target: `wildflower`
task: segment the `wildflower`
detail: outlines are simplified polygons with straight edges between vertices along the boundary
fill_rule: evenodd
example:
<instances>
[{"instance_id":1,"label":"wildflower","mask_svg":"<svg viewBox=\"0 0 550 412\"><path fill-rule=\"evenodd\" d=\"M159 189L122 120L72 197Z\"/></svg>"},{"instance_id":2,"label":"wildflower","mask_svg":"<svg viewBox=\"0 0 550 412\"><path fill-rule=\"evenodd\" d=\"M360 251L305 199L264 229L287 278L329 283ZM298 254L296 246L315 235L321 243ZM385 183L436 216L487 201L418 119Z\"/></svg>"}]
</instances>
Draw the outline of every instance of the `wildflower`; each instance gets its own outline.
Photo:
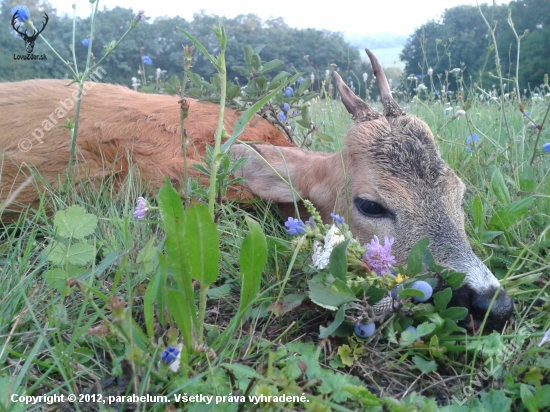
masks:
<instances>
[{"instance_id":1,"label":"wildflower","mask_svg":"<svg viewBox=\"0 0 550 412\"><path fill-rule=\"evenodd\" d=\"M299 84L303 81L304 81L304 79L301 75L297 80L298 85Z\"/></svg>"},{"instance_id":2,"label":"wildflower","mask_svg":"<svg viewBox=\"0 0 550 412\"><path fill-rule=\"evenodd\" d=\"M391 265L396 263L395 257L391 253L391 247L394 242L394 238L389 239L386 235L384 246L381 245L377 236L374 236L373 240L367 245L364 257L365 260L369 265L379 276L383 276L384 273L388 272Z\"/></svg>"},{"instance_id":3,"label":"wildflower","mask_svg":"<svg viewBox=\"0 0 550 412\"><path fill-rule=\"evenodd\" d=\"M134 23L139 23L143 21L145 17L144 14L145 13L144 10L139 10L139 11L135 18L134 19Z\"/></svg>"},{"instance_id":4,"label":"wildflower","mask_svg":"<svg viewBox=\"0 0 550 412\"><path fill-rule=\"evenodd\" d=\"M550 340L550 327L545 333L541 341L538 346L540 347L541 346L547 342L549 342Z\"/></svg>"},{"instance_id":5,"label":"wildflower","mask_svg":"<svg viewBox=\"0 0 550 412\"><path fill-rule=\"evenodd\" d=\"M313 83L315 79L315 77L314 73L311 73L310 78L311 82Z\"/></svg>"},{"instance_id":6,"label":"wildflower","mask_svg":"<svg viewBox=\"0 0 550 412\"><path fill-rule=\"evenodd\" d=\"M333 249L335 245L344 241L345 239L344 235L341 232L336 226L337 225L332 225L328 231L325 237L324 242L324 247L318 240L314 241L313 246L314 252L312 258L313 264L316 268L320 269L324 269L329 263L329 259Z\"/></svg>"},{"instance_id":7,"label":"wildflower","mask_svg":"<svg viewBox=\"0 0 550 412\"><path fill-rule=\"evenodd\" d=\"M175 361L180 352L179 350L171 346L168 346L163 352L161 356L161 362L167 364L169 364Z\"/></svg>"},{"instance_id":8,"label":"wildflower","mask_svg":"<svg viewBox=\"0 0 550 412\"><path fill-rule=\"evenodd\" d=\"M330 73L331 72L327 69L325 72L325 76L328 80Z\"/></svg>"},{"instance_id":9,"label":"wildflower","mask_svg":"<svg viewBox=\"0 0 550 412\"><path fill-rule=\"evenodd\" d=\"M417 80L421 80L422 78L423 77L419 74L415 76L416 81Z\"/></svg>"},{"instance_id":10,"label":"wildflower","mask_svg":"<svg viewBox=\"0 0 550 412\"><path fill-rule=\"evenodd\" d=\"M454 74L456 73L460 73L461 69L459 68L455 68L453 69L449 72Z\"/></svg>"},{"instance_id":11,"label":"wildflower","mask_svg":"<svg viewBox=\"0 0 550 412\"><path fill-rule=\"evenodd\" d=\"M152 60L147 56L142 56L142 62L147 65L152 65Z\"/></svg>"},{"instance_id":12,"label":"wildflower","mask_svg":"<svg viewBox=\"0 0 550 412\"><path fill-rule=\"evenodd\" d=\"M337 214L331 213L330 216L339 224L343 224L345 221L345 219L341 217Z\"/></svg>"},{"instance_id":13,"label":"wildflower","mask_svg":"<svg viewBox=\"0 0 550 412\"><path fill-rule=\"evenodd\" d=\"M467 113L463 110L458 110L458 112L457 110L453 116L453 118L458 118L465 115Z\"/></svg>"},{"instance_id":14,"label":"wildflower","mask_svg":"<svg viewBox=\"0 0 550 412\"><path fill-rule=\"evenodd\" d=\"M285 226L289 228L286 233L290 235L294 235L298 234L301 235L305 234L304 225L304 224L301 220L292 218L293 217L289 217L287 221L286 223L285 221Z\"/></svg>"},{"instance_id":15,"label":"wildflower","mask_svg":"<svg viewBox=\"0 0 550 412\"><path fill-rule=\"evenodd\" d=\"M450 96L451 96L453 92L449 90L448 92L447 90L447 95Z\"/></svg>"},{"instance_id":16,"label":"wildflower","mask_svg":"<svg viewBox=\"0 0 550 412\"><path fill-rule=\"evenodd\" d=\"M305 223L305 225L311 227L311 228L315 227L316 223L312 215Z\"/></svg>"},{"instance_id":17,"label":"wildflower","mask_svg":"<svg viewBox=\"0 0 550 412\"><path fill-rule=\"evenodd\" d=\"M550 153L550 143L546 143L542 145L542 149L544 153Z\"/></svg>"},{"instance_id":18,"label":"wildflower","mask_svg":"<svg viewBox=\"0 0 550 412\"><path fill-rule=\"evenodd\" d=\"M282 111L286 114L290 109L290 105L286 102L284 102L280 107Z\"/></svg>"},{"instance_id":19,"label":"wildflower","mask_svg":"<svg viewBox=\"0 0 550 412\"><path fill-rule=\"evenodd\" d=\"M140 67L137 72L139 76L140 75L142 74Z\"/></svg>"},{"instance_id":20,"label":"wildflower","mask_svg":"<svg viewBox=\"0 0 550 412\"><path fill-rule=\"evenodd\" d=\"M285 121L286 119L286 115L283 113L279 113L279 116L278 116L281 121Z\"/></svg>"},{"instance_id":21,"label":"wildflower","mask_svg":"<svg viewBox=\"0 0 550 412\"><path fill-rule=\"evenodd\" d=\"M12 8L11 11L12 16L18 15L16 17L18 21L26 22L28 21L30 17L30 13L27 7L19 5Z\"/></svg>"},{"instance_id":22,"label":"wildflower","mask_svg":"<svg viewBox=\"0 0 550 412\"><path fill-rule=\"evenodd\" d=\"M527 111L524 113L528 116L530 116L531 113L528 111Z\"/></svg>"},{"instance_id":23,"label":"wildflower","mask_svg":"<svg viewBox=\"0 0 550 412\"><path fill-rule=\"evenodd\" d=\"M438 97L440 96L440 94L439 90L435 90L434 93L435 96Z\"/></svg>"},{"instance_id":24,"label":"wildflower","mask_svg":"<svg viewBox=\"0 0 550 412\"><path fill-rule=\"evenodd\" d=\"M428 75L431 76L433 75L433 69L430 67L427 72Z\"/></svg>"},{"instance_id":25,"label":"wildflower","mask_svg":"<svg viewBox=\"0 0 550 412\"><path fill-rule=\"evenodd\" d=\"M90 38L86 38L82 40L82 45L85 47L89 47L90 42Z\"/></svg>"},{"instance_id":26,"label":"wildflower","mask_svg":"<svg viewBox=\"0 0 550 412\"><path fill-rule=\"evenodd\" d=\"M352 80L353 80L351 76L348 76L348 82L352 82Z\"/></svg>"},{"instance_id":27,"label":"wildflower","mask_svg":"<svg viewBox=\"0 0 550 412\"><path fill-rule=\"evenodd\" d=\"M474 143L478 141L479 137L477 134L473 134L473 135L468 136L466 140L467 140L467 144L469 145L473 142Z\"/></svg>"},{"instance_id":28,"label":"wildflower","mask_svg":"<svg viewBox=\"0 0 550 412\"><path fill-rule=\"evenodd\" d=\"M136 77L132 77L131 79L132 83L132 87L133 87L136 92L138 88L138 87L140 84Z\"/></svg>"},{"instance_id":29,"label":"wildflower","mask_svg":"<svg viewBox=\"0 0 550 412\"><path fill-rule=\"evenodd\" d=\"M421 82L418 86L418 90L421 91L421 90L425 90L428 88L422 83Z\"/></svg>"},{"instance_id":30,"label":"wildflower","mask_svg":"<svg viewBox=\"0 0 550 412\"><path fill-rule=\"evenodd\" d=\"M363 81L366 83L368 79L368 75L367 73L363 73Z\"/></svg>"},{"instance_id":31,"label":"wildflower","mask_svg":"<svg viewBox=\"0 0 550 412\"><path fill-rule=\"evenodd\" d=\"M148 210L148 203L146 199L142 197L138 197L137 206L134 213L134 218L141 220L144 219L146 214Z\"/></svg>"}]
</instances>

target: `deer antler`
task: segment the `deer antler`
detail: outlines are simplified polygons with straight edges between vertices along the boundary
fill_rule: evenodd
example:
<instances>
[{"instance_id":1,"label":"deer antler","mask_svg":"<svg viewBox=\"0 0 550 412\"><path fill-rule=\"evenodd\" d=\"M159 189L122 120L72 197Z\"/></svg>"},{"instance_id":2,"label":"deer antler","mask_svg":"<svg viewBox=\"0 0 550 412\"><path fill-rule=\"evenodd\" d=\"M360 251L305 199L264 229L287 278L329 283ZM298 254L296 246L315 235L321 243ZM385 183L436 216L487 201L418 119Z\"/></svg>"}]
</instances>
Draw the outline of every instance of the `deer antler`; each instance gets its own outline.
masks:
<instances>
[{"instance_id":1,"label":"deer antler","mask_svg":"<svg viewBox=\"0 0 550 412\"><path fill-rule=\"evenodd\" d=\"M379 112L372 108L365 102L354 94L348 86L344 82L336 70L333 74L336 86L341 96L344 105L348 111L353 117L356 122L365 121L370 121L378 118L382 115Z\"/></svg>"},{"instance_id":2,"label":"deer antler","mask_svg":"<svg viewBox=\"0 0 550 412\"><path fill-rule=\"evenodd\" d=\"M374 76L376 77L380 92L380 96L384 107L384 115L387 117L395 117L400 116L406 114L400 107L393 99L389 84L386 77L384 72L381 67L380 63L370 50L365 49L371 63Z\"/></svg>"},{"instance_id":3,"label":"deer antler","mask_svg":"<svg viewBox=\"0 0 550 412\"><path fill-rule=\"evenodd\" d=\"M44 16L45 20L43 24L42 28L35 33L34 33L32 37L35 39L38 37L45 28L49 20L47 13L44 13Z\"/></svg>"},{"instance_id":4,"label":"deer antler","mask_svg":"<svg viewBox=\"0 0 550 412\"><path fill-rule=\"evenodd\" d=\"M16 25L16 21L18 17L18 12L19 14L18 10L13 16L11 22L13 29L25 39L29 37L28 36L26 33L26 29L24 33L23 33L19 31L17 26Z\"/></svg>"}]
</instances>

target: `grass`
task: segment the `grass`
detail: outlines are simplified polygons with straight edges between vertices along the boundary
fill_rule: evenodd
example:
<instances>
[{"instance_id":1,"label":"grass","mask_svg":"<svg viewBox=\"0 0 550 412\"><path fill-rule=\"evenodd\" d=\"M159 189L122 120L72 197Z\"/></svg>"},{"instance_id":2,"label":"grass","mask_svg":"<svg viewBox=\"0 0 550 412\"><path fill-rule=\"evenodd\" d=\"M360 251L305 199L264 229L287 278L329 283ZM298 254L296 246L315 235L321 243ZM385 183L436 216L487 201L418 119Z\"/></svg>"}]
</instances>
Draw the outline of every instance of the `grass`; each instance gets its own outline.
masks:
<instances>
[{"instance_id":1,"label":"grass","mask_svg":"<svg viewBox=\"0 0 550 412\"><path fill-rule=\"evenodd\" d=\"M445 102L412 100L401 107L426 121L433 132L443 157L465 182L469 189L464 206L468 217L466 229L475 251L501 280L516 304L514 321L503 334L475 337L464 334L425 338L423 342L403 343L398 323L389 321L366 343L353 336L319 339L319 327L330 323L334 315L302 298L316 272L309 264L311 251L286 234L277 208L259 201L248 207L226 202L219 215L219 277L209 290L205 316L205 345L192 353L175 374L159 361L165 347L180 344L178 328L162 303L167 290L176 284L163 256L165 236L159 211L150 211L145 222L132 217L136 197L147 192L131 175L119 188L108 180L97 188L86 184L62 194L52 189L42 200L54 213L78 204L97 219L97 225L80 239L70 238L72 244L81 243L93 252L91 259L78 264L63 258L56 263L51 260L52 244L60 243L60 226L43 209L27 211L17 222L5 225L0 240L0 369L0 410L46 410L45 401L33 406L8 402L10 395L78 394L83 402L55 404L68 410L203 410L213 407L200 402L175 402L176 394L228 396L214 410L366 410L369 406L375 410L464 410L461 404L493 410L542 410L550 404L548 348L536 346L547 324L550 232L550 156L541 155L530 165L537 133L513 102L504 103L508 125L504 123L501 106L475 101L464 116L453 119L453 113L464 105L454 100L450 112ZM260 290L241 324L232 322L238 312L241 283L239 252L248 233L247 215L259 222L267 240L269 259L263 271ZM335 140L313 140L311 147L318 150L336 150L352 121L339 101L315 101L311 108L312 118L322 132ZM118 397L111 406L98 401L99 397L130 395L168 396L170 405L141 402L134 405ZM248 403L248 396L303 395L304 399L281 402ZM525 105L535 123L542 123L548 101L532 101ZM505 209L527 198L533 199L525 210ZM479 137L471 152L466 149L467 137L476 133ZM56 277L51 268L66 268L69 280ZM494 220L499 213L515 217L510 221ZM541 142L548 141L548 133L543 129Z\"/></svg>"}]
</instances>

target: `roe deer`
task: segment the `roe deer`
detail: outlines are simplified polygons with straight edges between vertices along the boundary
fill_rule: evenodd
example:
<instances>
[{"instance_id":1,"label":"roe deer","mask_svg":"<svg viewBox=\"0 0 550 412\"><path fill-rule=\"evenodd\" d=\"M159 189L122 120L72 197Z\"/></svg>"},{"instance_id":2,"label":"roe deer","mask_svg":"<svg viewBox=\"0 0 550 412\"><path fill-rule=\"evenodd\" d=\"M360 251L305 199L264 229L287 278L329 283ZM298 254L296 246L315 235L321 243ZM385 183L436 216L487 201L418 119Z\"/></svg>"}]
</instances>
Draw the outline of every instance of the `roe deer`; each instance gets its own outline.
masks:
<instances>
[{"instance_id":1,"label":"roe deer","mask_svg":"<svg viewBox=\"0 0 550 412\"><path fill-rule=\"evenodd\" d=\"M241 140L266 142L272 145L235 145L231 150L233 158L247 157L248 161L239 172L249 190L262 199L283 203L293 202L295 198L289 186L280 176L292 181L292 187L301 198L311 200L326 221L330 221L330 213L336 211L346 216L353 234L366 244L374 235L395 237L394 250L398 264L404 264L412 245L423 237L430 237L430 248L437 263L467 274L463 284L453 295L453 304L467 308L475 326L479 326L500 283L472 250L464 230L464 213L461 205L465 185L442 159L429 127L418 118L405 114L393 99L387 80L376 58L367 50L380 90L384 111L383 116L356 96L344 83L338 74L334 73L335 82L343 103L356 122L347 135L342 153L324 154L304 151L290 144L282 132L262 119L254 119L241 136ZM127 175L129 168L125 153L130 153L131 161L137 165L142 177L158 188L164 175L179 180L183 169L178 100L170 96L137 93L121 86L88 83L82 105L78 137L79 173L83 176ZM67 169L70 141L67 130L59 128L66 116L74 120L75 110L70 100L76 86L66 87L67 82L59 80L32 80L21 82L0 84L0 150L3 155L0 188L0 203L26 179L23 163L37 170L46 181L52 182ZM219 107L189 99L189 116L185 124L189 139L188 163L199 162L207 143L212 143ZM513 313L512 303L505 291L501 289L488 316L487 329L502 329ZM25 204L37 202L36 187L24 187L16 201ZM238 116L234 110L226 109L225 126L230 134ZM190 168L190 176L196 176L197 172ZM236 190L228 196L236 197Z\"/></svg>"}]
</instances>

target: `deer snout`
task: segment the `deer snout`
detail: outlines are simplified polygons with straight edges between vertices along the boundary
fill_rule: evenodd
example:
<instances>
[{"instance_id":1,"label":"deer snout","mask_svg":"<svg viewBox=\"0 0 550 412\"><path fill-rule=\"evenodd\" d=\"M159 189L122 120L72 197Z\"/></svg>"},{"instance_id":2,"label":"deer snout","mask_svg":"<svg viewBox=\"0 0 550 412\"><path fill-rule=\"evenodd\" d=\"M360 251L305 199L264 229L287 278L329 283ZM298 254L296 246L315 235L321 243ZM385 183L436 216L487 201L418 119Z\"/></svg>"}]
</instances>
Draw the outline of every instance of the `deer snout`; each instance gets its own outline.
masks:
<instances>
[{"instance_id":1,"label":"deer snout","mask_svg":"<svg viewBox=\"0 0 550 412\"><path fill-rule=\"evenodd\" d=\"M494 296L497 295L490 309L484 329L484 331L502 331L506 323L511 319L513 312L513 305L512 301L504 289L500 289L497 294L498 287L492 285L483 289L477 289L468 284L464 284L454 292L451 305L456 306L461 306L467 308L469 312L468 316L460 322L461 326L478 331L486 316Z\"/></svg>"}]
</instances>

